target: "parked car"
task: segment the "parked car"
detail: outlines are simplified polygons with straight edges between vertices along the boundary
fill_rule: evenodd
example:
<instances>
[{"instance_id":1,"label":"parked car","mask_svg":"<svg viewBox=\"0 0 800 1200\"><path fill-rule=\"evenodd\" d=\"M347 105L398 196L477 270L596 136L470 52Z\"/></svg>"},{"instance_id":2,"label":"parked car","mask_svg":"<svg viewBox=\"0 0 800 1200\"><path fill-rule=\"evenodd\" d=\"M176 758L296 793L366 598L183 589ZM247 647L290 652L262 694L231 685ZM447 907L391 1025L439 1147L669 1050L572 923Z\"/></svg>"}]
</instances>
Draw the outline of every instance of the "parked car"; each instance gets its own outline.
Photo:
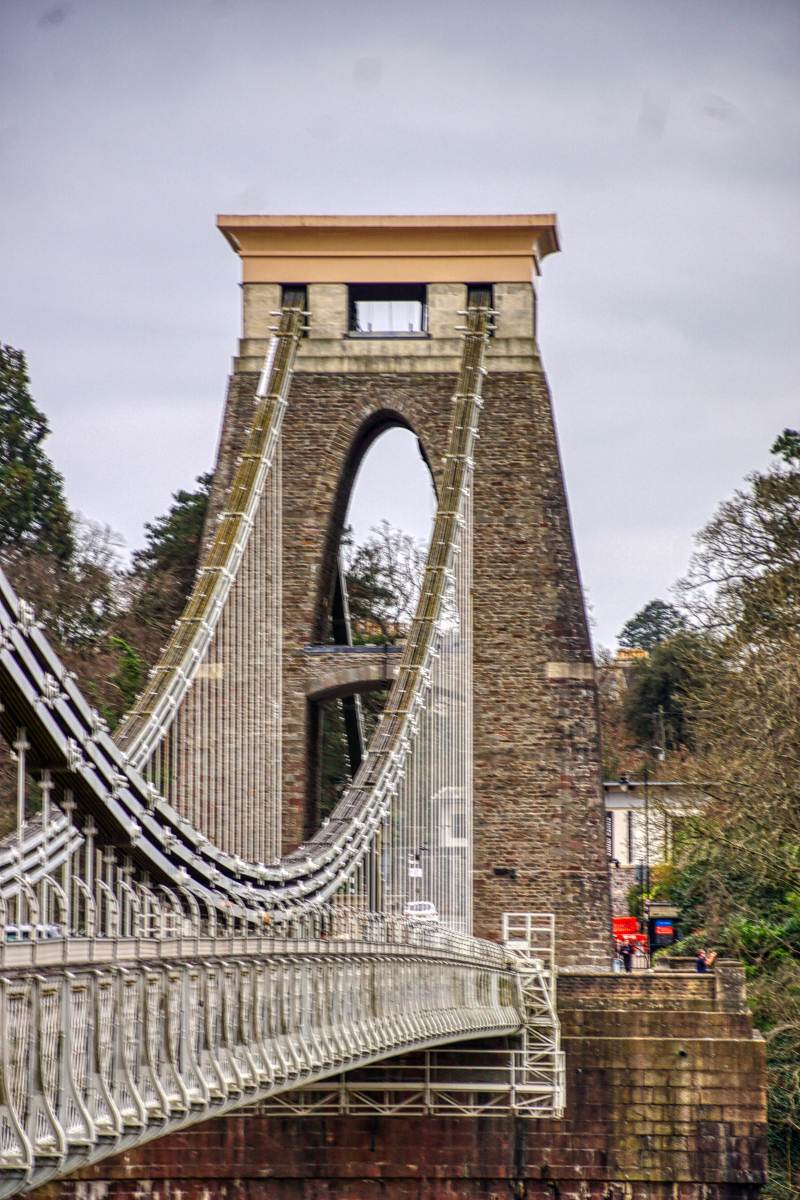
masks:
<instances>
[{"instance_id":1,"label":"parked car","mask_svg":"<svg viewBox=\"0 0 800 1200\"><path fill-rule=\"evenodd\" d=\"M416 920L430 922L439 922L439 914L434 904L429 901L409 901L405 906L403 913L404 917Z\"/></svg>"}]
</instances>

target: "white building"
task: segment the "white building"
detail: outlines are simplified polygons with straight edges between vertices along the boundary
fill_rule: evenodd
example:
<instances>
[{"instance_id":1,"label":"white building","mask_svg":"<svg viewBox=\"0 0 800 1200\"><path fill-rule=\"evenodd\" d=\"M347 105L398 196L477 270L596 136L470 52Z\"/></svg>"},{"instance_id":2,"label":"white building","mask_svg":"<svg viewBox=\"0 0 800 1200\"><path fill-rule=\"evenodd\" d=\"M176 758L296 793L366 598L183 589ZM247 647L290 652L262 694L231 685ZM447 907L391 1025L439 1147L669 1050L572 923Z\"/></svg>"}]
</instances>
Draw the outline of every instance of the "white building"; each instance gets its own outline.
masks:
<instances>
[{"instance_id":1,"label":"white building","mask_svg":"<svg viewBox=\"0 0 800 1200\"><path fill-rule=\"evenodd\" d=\"M640 865L658 866L670 862L676 827L688 815L698 810L698 795L685 784L674 782L627 780L623 777L620 781L603 782L606 822L606 852L612 865L625 868Z\"/></svg>"}]
</instances>

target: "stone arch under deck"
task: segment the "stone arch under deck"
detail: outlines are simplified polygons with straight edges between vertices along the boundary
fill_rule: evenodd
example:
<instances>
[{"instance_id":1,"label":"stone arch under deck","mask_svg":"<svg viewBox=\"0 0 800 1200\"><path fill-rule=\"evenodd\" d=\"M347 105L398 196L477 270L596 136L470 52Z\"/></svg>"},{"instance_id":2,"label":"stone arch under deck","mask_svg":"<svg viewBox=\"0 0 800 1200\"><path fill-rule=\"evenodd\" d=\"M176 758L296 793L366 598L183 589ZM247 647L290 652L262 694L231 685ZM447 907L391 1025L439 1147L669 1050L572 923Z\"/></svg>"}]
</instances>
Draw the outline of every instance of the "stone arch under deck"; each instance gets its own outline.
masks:
<instances>
[{"instance_id":1,"label":"stone arch under deck","mask_svg":"<svg viewBox=\"0 0 800 1200\"><path fill-rule=\"evenodd\" d=\"M398 673L399 656L388 656L377 651L373 654L353 656L341 655L320 655L326 661L322 664L318 662L313 663L318 672L310 677L306 685L306 698L311 703L320 703L375 691L388 690ZM347 666L341 666L342 657L351 658Z\"/></svg>"},{"instance_id":2,"label":"stone arch under deck","mask_svg":"<svg viewBox=\"0 0 800 1200\"><path fill-rule=\"evenodd\" d=\"M321 717L323 706L328 702L377 691L388 691L397 675L400 658L399 647L362 646L350 649L343 647L307 647L304 651L304 664L307 674L305 689L306 702L305 745L307 769L303 829L303 837L309 837L319 825L320 811L322 730ZM294 659L295 673L300 670L300 663Z\"/></svg>"}]
</instances>

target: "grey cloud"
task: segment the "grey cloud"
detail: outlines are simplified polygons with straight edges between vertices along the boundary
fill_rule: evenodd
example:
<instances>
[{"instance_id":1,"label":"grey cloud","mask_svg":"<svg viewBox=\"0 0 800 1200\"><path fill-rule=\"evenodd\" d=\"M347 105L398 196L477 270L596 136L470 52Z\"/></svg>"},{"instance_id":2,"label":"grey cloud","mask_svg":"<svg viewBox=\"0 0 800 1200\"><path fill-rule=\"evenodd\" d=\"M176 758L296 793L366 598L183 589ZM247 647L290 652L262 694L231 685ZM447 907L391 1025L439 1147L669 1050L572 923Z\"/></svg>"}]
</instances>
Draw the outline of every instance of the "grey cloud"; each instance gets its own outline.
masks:
<instances>
[{"instance_id":1,"label":"grey cloud","mask_svg":"<svg viewBox=\"0 0 800 1200\"><path fill-rule=\"evenodd\" d=\"M0 337L28 352L35 393L55 430L49 445L76 508L119 527L133 546L141 543L143 525L213 460L226 375L239 331L238 263L214 227L215 212L558 211L565 252L545 260L540 288L540 342L551 381L583 575L595 606L599 640L609 642L636 606L668 591L694 532L751 467L763 464L778 428L796 422L797 224L797 10L794 4L644 0L499 0L490 11L473 0L408 1L402 6L315 0L283 7L249 0L142 5L132 0L74 0L61 23L36 23L55 7L8 0L0 8L0 255ZM404 510L424 533L428 518L415 475ZM380 497L370 484L357 519L367 528ZM397 463L413 463L406 450L396 449Z\"/></svg>"}]
</instances>

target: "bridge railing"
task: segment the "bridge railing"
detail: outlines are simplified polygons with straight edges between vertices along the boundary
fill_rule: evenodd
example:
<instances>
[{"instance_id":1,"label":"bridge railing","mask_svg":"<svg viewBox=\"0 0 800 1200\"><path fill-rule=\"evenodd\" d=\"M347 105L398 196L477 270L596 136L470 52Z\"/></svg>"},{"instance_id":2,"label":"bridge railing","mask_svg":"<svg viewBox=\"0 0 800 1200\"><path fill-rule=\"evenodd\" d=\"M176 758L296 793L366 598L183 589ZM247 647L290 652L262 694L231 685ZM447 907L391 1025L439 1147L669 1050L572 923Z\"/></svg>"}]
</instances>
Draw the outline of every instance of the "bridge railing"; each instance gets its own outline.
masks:
<instances>
[{"instance_id":1,"label":"bridge railing","mask_svg":"<svg viewBox=\"0 0 800 1200\"><path fill-rule=\"evenodd\" d=\"M560 1030L556 1013L555 932L552 913L512 913L503 915L504 946L513 955L522 1009L518 1037L453 1044L440 1048L417 1051L335 1075L305 1087L276 1093L258 1106L264 1114L304 1116L315 1115L371 1114L388 1116L417 1114L481 1116L511 1114L541 1119L561 1119L565 1104L565 1059L560 1047Z\"/></svg>"},{"instance_id":2,"label":"bridge railing","mask_svg":"<svg viewBox=\"0 0 800 1200\"><path fill-rule=\"evenodd\" d=\"M65 938L62 945L73 958L68 965L29 961L51 945L35 940L4 947L8 960L0 973L0 1195L12 1194L149 1139L318 1079L410 1049L420 1049L471 1036L500 1036L520 1030L520 987L514 965L499 946L458 939L404 922L360 922L331 936L251 936L245 932L224 937L186 936L141 939Z\"/></svg>"},{"instance_id":3,"label":"bridge railing","mask_svg":"<svg viewBox=\"0 0 800 1200\"><path fill-rule=\"evenodd\" d=\"M26 840L28 827L0 842L0 873L5 860L10 864L0 891L0 968L164 958L176 954L207 953L215 945L234 947L237 953L264 952L275 942L361 942L435 951L495 968L502 966L507 957L498 945L459 933L436 922L403 915L370 911L359 896L340 895L323 904L308 902L265 909L253 895L249 905L235 906L223 893L200 898L180 882L173 887L135 880L131 865L106 846L102 854L94 844L95 830L88 822L82 835L51 805L44 826L41 818L34 823L39 834L36 869L21 870L17 842ZM52 846L72 849L55 855ZM98 875L97 862L102 864L103 878Z\"/></svg>"}]
</instances>

